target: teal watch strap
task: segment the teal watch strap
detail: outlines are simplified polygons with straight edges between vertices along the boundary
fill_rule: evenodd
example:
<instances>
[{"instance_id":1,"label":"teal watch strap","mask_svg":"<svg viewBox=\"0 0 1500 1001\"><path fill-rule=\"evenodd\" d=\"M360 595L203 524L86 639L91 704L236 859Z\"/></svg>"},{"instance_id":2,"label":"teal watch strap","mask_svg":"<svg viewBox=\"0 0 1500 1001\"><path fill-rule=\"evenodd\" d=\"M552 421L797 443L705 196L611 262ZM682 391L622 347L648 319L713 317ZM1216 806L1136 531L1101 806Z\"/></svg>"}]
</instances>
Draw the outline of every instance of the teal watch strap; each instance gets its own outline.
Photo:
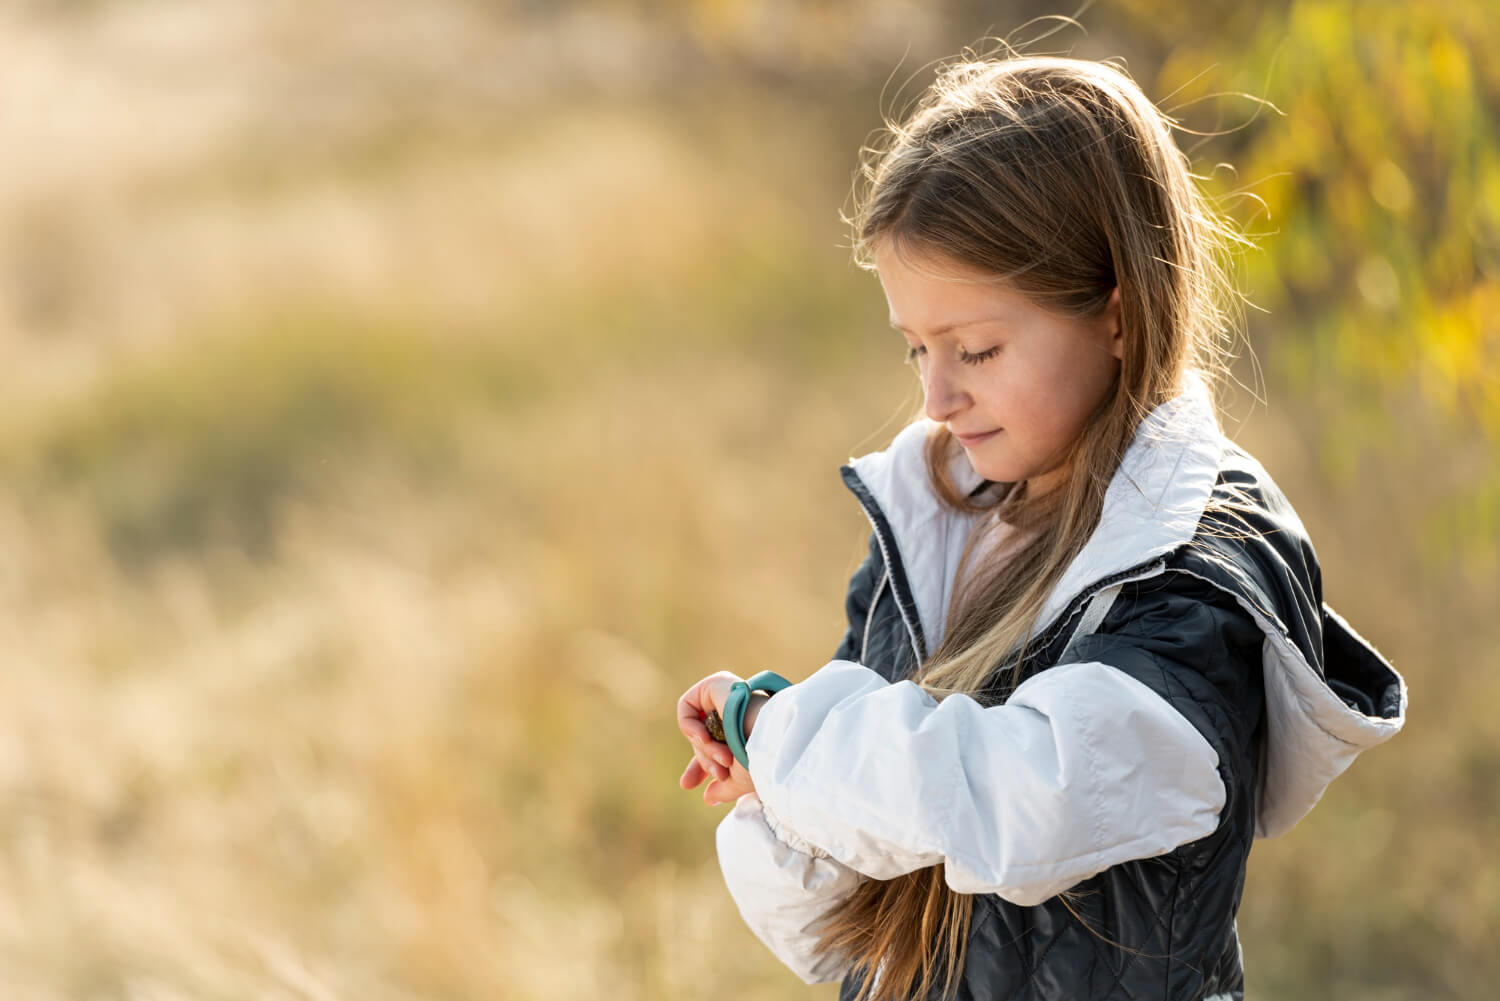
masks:
<instances>
[{"instance_id":1,"label":"teal watch strap","mask_svg":"<svg viewBox=\"0 0 1500 1001\"><path fill-rule=\"evenodd\" d=\"M748 771L749 766L743 724L751 692L763 691L773 694L789 687L792 683L780 675L770 671L762 671L745 681L736 681L732 685L724 707L723 718L725 741L737 761Z\"/></svg>"}]
</instances>

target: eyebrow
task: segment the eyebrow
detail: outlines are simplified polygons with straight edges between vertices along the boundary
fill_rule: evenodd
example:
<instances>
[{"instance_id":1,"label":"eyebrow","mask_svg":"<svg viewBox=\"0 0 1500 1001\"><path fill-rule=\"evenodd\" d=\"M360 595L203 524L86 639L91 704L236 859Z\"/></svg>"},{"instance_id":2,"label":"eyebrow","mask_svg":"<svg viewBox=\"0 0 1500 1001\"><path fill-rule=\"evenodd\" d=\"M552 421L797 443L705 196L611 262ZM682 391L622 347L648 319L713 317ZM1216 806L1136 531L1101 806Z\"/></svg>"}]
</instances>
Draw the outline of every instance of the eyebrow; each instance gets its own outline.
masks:
<instances>
[{"instance_id":1,"label":"eyebrow","mask_svg":"<svg viewBox=\"0 0 1500 1001\"><path fill-rule=\"evenodd\" d=\"M984 323L999 322L1006 318L999 316L974 319L940 326L931 331L931 336L937 336L948 333L954 330ZM889 319L890 328L909 334L912 332L898 323L893 319Z\"/></svg>"}]
</instances>

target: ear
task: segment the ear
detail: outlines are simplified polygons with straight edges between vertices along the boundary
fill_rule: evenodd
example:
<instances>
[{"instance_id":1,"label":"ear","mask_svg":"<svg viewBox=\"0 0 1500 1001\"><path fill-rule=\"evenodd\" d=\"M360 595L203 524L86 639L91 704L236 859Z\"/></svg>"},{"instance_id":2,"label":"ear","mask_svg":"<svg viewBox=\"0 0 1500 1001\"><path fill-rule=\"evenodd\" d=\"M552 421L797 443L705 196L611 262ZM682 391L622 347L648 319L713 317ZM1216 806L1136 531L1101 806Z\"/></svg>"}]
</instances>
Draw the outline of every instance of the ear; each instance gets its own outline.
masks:
<instances>
[{"instance_id":1,"label":"ear","mask_svg":"<svg viewBox=\"0 0 1500 1001\"><path fill-rule=\"evenodd\" d=\"M1111 293L1104 312L1105 322L1105 328L1108 334L1108 346L1112 354L1118 359L1123 360L1124 348L1124 341L1122 328L1120 322L1120 290L1117 284Z\"/></svg>"}]
</instances>

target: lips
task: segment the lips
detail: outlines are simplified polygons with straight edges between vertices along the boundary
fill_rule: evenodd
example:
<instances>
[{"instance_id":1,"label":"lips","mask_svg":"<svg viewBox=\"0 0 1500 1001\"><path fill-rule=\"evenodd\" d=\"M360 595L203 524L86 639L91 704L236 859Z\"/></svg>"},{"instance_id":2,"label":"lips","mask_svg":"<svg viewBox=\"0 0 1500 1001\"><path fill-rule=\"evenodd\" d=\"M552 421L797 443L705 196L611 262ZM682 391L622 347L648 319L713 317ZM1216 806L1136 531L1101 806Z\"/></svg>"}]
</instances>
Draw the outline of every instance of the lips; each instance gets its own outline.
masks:
<instances>
[{"instance_id":1,"label":"lips","mask_svg":"<svg viewBox=\"0 0 1500 1001\"><path fill-rule=\"evenodd\" d=\"M952 432L964 447L970 447L980 443L998 433L1001 429L996 429L992 431L969 435L960 433L956 431Z\"/></svg>"}]
</instances>

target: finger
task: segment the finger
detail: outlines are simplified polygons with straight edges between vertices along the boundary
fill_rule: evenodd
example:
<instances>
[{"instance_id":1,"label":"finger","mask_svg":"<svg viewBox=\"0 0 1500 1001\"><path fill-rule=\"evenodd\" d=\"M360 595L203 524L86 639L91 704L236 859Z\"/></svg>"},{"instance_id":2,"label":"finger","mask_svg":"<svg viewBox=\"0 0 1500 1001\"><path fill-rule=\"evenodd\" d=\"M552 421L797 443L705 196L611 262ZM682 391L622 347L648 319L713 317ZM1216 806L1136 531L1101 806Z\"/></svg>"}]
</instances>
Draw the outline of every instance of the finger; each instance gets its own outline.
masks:
<instances>
[{"instance_id":1,"label":"finger","mask_svg":"<svg viewBox=\"0 0 1500 1001\"><path fill-rule=\"evenodd\" d=\"M717 710L721 712L731 686L734 682L744 680L729 671L719 671L700 680L684 692L679 699L677 708L679 724L685 735L691 736L707 733L701 718L710 710Z\"/></svg>"},{"instance_id":2,"label":"finger","mask_svg":"<svg viewBox=\"0 0 1500 1001\"><path fill-rule=\"evenodd\" d=\"M727 778L730 773L730 768L719 761L717 756L710 747L695 743L694 748L695 757L705 775L717 780Z\"/></svg>"},{"instance_id":3,"label":"finger","mask_svg":"<svg viewBox=\"0 0 1500 1001\"><path fill-rule=\"evenodd\" d=\"M712 804L736 802L741 796L755 791L753 783L745 779L733 778L729 780L714 782L710 788L705 790L705 802Z\"/></svg>"},{"instance_id":4,"label":"finger","mask_svg":"<svg viewBox=\"0 0 1500 1001\"><path fill-rule=\"evenodd\" d=\"M712 783L705 790L705 804L716 805L735 802L740 796L751 790L740 783L728 780L720 780Z\"/></svg>"},{"instance_id":5,"label":"finger","mask_svg":"<svg viewBox=\"0 0 1500 1001\"><path fill-rule=\"evenodd\" d=\"M680 780L680 784L683 789L688 790L695 788L702 783L706 776L700 763L697 759L693 758L689 762Z\"/></svg>"},{"instance_id":6,"label":"finger","mask_svg":"<svg viewBox=\"0 0 1500 1001\"><path fill-rule=\"evenodd\" d=\"M699 685L695 685L679 698L677 705L677 719L680 731L692 742L712 741L712 737L703 721L705 712L702 706Z\"/></svg>"},{"instance_id":7,"label":"finger","mask_svg":"<svg viewBox=\"0 0 1500 1001\"><path fill-rule=\"evenodd\" d=\"M733 755L728 746L721 742L710 739L704 746L706 752L712 760L723 767L726 771L732 768L734 763Z\"/></svg>"},{"instance_id":8,"label":"finger","mask_svg":"<svg viewBox=\"0 0 1500 1001\"><path fill-rule=\"evenodd\" d=\"M701 722L696 725L700 733L696 736L689 732L689 727L682 727L682 731L692 745L695 754L707 765L711 762L725 769L732 767L733 756L727 745L713 739Z\"/></svg>"}]
</instances>

